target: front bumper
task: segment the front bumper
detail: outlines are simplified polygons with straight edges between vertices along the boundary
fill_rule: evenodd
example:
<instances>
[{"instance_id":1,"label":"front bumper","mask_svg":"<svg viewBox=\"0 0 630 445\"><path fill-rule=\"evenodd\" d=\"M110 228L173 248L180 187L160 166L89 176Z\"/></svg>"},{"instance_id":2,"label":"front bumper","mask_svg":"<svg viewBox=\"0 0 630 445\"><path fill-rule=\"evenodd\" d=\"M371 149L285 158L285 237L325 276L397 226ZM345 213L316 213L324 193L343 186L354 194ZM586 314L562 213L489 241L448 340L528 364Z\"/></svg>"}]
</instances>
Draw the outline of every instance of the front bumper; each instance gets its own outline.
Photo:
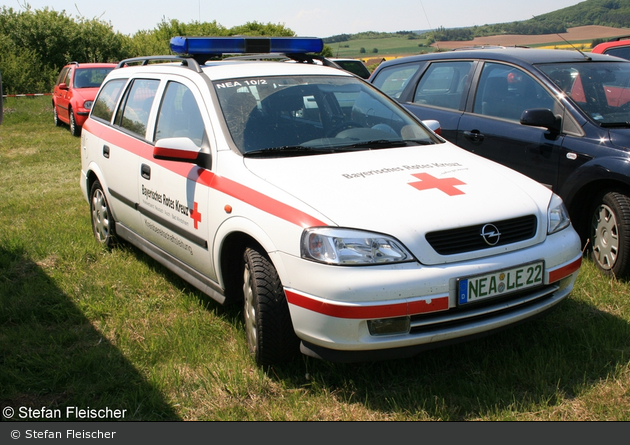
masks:
<instances>
[{"instance_id":1,"label":"front bumper","mask_svg":"<svg viewBox=\"0 0 630 445\"><path fill-rule=\"evenodd\" d=\"M415 263L370 267L334 267L306 261L298 258L283 256L282 260L288 276L293 277L285 288L295 332L302 341L302 353L332 361L359 361L408 356L429 348L473 338L520 323L547 311L569 295L577 277L582 257L579 236L570 228L550 237L543 243L529 248L471 261L433 266L425 266ZM460 307L457 302L457 278L503 269L544 259L545 268L543 285L527 290ZM409 332L386 335L371 335L368 325L368 320L409 317Z\"/></svg>"}]
</instances>

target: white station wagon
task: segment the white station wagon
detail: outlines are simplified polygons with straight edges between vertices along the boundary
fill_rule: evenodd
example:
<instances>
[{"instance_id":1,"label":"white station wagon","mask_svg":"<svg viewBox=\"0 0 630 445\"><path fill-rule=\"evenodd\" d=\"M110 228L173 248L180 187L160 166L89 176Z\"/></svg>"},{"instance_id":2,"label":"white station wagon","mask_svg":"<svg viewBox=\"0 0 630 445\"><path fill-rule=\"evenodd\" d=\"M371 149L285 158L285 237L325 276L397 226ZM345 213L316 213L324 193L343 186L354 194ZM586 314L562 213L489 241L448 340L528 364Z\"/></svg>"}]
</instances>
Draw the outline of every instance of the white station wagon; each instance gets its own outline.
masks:
<instances>
[{"instance_id":1,"label":"white station wagon","mask_svg":"<svg viewBox=\"0 0 630 445\"><path fill-rule=\"evenodd\" d=\"M107 247L117 238L128 241L220 303L242 302L249 349L258 365L277 364L301 353L332 361L350 362L413 356L424 349L474 337L518 323L555 306L572 291L581 263L580 242L560 198L545 187L520 174L461 149L438 136L400 106L360 78L311 54L322 50L320 38L177 38L170 41L173 51L184 55L123 60L104 80L81 136L82 163L81 188L90 206L94 236ZM278 60L244 60L223 54L269 52Z\"/></svg>"}]
</instances>

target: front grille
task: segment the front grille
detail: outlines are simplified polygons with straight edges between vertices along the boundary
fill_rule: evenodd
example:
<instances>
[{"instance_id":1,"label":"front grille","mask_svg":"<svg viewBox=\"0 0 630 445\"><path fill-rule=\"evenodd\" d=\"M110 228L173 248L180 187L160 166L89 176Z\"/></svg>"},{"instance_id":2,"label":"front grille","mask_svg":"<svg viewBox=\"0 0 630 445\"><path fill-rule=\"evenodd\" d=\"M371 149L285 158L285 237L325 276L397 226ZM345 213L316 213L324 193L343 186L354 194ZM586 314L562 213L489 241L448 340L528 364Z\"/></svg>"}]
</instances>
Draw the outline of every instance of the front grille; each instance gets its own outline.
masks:
<instances>
[{"instance_id":1,"label":"front grille","mask_svg":"<svg viewBox=\"0 0 630 445\"><path fill-rule=\"evenodd\" d=\"M441 255L451 255L502 246L533 238L536 234L537 226L537 218L534 214L523 217L495 222L481 224L460 228L441 231L431 232L426 235L426 238L435 251ZM491 224L497 228L500 234L498 243L492 245L488 245L482 236L482 230L487 224Z\"/></svg>"}]
</instances>

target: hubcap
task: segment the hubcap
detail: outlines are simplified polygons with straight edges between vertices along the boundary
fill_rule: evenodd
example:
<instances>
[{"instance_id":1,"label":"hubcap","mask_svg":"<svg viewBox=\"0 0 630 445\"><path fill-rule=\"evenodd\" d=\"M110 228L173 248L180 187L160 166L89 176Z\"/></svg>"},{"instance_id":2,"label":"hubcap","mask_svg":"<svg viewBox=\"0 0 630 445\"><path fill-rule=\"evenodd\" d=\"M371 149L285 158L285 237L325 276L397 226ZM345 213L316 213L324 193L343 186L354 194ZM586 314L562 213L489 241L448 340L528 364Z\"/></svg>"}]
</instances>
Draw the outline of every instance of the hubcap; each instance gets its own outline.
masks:
<instances>
[{"instance_id":1,"label":"hubcap","mask_svg":"<svg viewBox=\"0 0 630 445\"><path fill-rule=\"evenodd\" d=\"M105 242L109 235L109 214L104 194L101 190L96 190L92 199L92 216L95 235L100 242Z\"/></svg>"},{"instance_id":2,"label":"hubcap","mask_svg":"<svg viewBox=\"0 0 630 445\"><path fill-rule=\"evenodd\" d=\"M592 229L593 253L601 268L608 270L612 269L618 257L619 243L618 228L615 216L612 210L607 205L601 205L594 214L592 224Z\"/></svg>"},{"instance_id":3,"label":"hubcap","mask_svg":"<svg viewBox=\"0 0 630 445\"><path fill-rule=\"evenodd\" d=\"M257 346L256 310L254 298L254 292L251 285L251 273L248 265L246 263L244 269L243 282L244 304L244 309L245 329L246 331L248 344L251 352L255 355Z\"/></svg>"}]
</instances>

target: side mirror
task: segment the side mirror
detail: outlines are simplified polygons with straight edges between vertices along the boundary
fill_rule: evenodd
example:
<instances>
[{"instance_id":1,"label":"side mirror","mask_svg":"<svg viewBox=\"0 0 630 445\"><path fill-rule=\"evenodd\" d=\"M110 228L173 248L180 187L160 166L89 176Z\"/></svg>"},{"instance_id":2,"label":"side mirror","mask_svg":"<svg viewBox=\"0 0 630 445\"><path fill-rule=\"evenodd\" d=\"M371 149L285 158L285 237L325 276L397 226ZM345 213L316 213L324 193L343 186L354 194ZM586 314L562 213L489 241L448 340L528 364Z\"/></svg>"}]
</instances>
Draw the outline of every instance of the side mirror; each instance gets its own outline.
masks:
<instances>
[{"instance_id":1,"label":"side mirror","mask_svg":"<svg viewBox=\"0 0 630 445\"><path fill-rule=\"evenodd\" d=\"M562 127L561 122L561 117L554 115L550 109L538 108L540 109L530 109L523 111L520 121L521 125L543 127L556 132L560 132Z\"/></svg>"},{"instance_id":2,"label":"side mirror","mask_svg":"<svg viewBox=\"0 0 630 445\"><path fill-rule=\"evenodd\" d=\"M64 90L68 90L68 87L66 83L60 83L58 86L59 89Z\"/></svg>"},{"instance_id":3,"label":"side mirror","mask_svg":"<svg viewBox=\"0 0 630 445\"><path fill-rule=\"evenodd\" d=\"M439 121L435 120L422 120L423 124L431 130L438 135L442 134L441 133L441 125Z\"/></svg>"},{"instance_id":4,"label":"side mirror","mask_svg":"<svg viewBox=\"0 0 630 445\"><path fill-rule=\"evenodd\" d=\"M211 169L211 155L201 152L201 150L190 138L184 137L176 137L174 138L166 138L158 140L154 146L153 155L155 159L178 162L191 163L207 169Z\"/></svg>"}]
</instances>

